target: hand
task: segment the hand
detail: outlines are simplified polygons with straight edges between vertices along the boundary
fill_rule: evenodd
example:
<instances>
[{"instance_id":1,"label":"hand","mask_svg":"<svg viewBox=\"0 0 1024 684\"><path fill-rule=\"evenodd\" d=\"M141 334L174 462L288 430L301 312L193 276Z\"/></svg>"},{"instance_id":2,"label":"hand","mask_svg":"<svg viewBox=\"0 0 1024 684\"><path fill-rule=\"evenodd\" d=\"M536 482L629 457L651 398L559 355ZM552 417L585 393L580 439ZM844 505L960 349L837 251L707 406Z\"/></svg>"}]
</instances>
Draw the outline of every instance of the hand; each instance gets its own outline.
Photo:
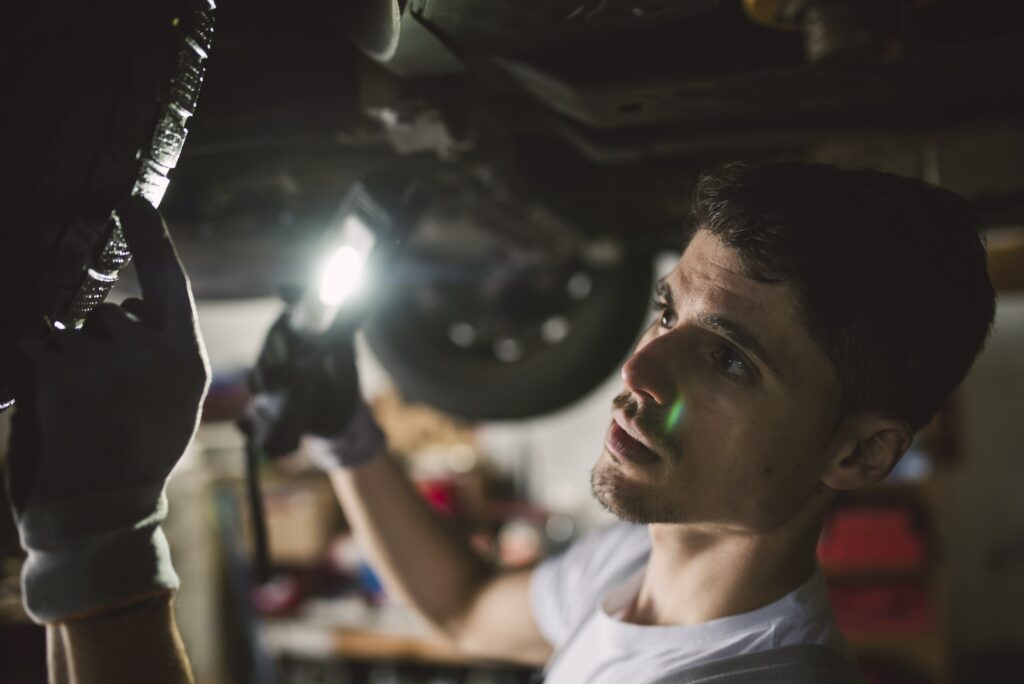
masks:
<instances>
[{"instance_id":1,"label":"hand","mask_svg":"<svg viewBox=\"0 0 1024 684\"><path fill-rule=\"evenodd\" d=\"M190 287L160 215L144 199L132 197L118 211L144 296L121 305L101 304L89 314L81 331L54 331L46 341L24 343L20 372L14 379L16 405L9 457L9 487L22 542L29 554L22 574L26 608L39 621L63 620L178 586L159 524L167 512L163 484L197 429L199 408L208 386L208 364L198 331Z\"/></svg>"},{"instance_id":2,"label":"hand","mask_svg":"<svg viewBox=\"0 0 1024 684\"><path fill-rule=\"evenodd\" d=\"M322 438L312 453L318 466L324 468L359 465L384 450L384 438L361 398L355 360L354 337L361 315L344 310L338 315L329 330L322 334L311 334L295 329L290 323L290 310L286 310L271 327L251 377L254 395L240 424L250 440L254 440L269 457L276 457L295 451L303 435Z\"/></svg>"}]
</instances>

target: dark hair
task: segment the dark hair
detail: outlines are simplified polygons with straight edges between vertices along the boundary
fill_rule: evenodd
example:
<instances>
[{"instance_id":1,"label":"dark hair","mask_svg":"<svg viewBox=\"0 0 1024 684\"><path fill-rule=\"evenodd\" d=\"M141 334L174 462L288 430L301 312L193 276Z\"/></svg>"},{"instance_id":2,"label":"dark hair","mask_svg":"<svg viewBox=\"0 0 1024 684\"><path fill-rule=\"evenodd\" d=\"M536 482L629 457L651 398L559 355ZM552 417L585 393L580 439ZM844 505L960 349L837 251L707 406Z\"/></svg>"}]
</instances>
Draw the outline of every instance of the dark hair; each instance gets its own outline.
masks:
<instances>
[{"instance_id":1,"label":"dark hair","mask_svg":"<svg viewBox=\"0 0 1024 684\"><path fill-rule=\"evenodd\" d=\"M995 312L994 294L988 275L980 222L967 201L951 192L920 181L871 170L855 170L808 163L774 163L755 166L731 164L700 176L692 201L693 230L706 229L739 253L749 276L765 282L790 282L795 285L809 332L831 360L843 388L840 418L862 410L880 410L908 421L915 430L926 424L964 377L986 340Z\"/></svg>"}]
</instances>

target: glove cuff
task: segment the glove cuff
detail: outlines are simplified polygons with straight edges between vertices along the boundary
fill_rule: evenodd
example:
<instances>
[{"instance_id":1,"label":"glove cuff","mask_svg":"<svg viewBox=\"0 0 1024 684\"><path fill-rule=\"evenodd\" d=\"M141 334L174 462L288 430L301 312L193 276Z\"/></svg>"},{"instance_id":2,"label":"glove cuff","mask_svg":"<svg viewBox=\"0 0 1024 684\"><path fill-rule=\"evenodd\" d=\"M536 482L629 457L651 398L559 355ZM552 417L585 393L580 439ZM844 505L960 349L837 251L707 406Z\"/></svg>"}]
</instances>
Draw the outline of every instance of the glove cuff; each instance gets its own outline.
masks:
<instances>
[{"instance_id":1,"label":"glove cuff","mask_svg":"<svg viewBox=\"0 0 1024 684\"><path fill-rule=\"evenodd\" d=\"M29 554L22 570L23 601L28 615L38 623L65 621L128 603L137 598L176 589L180 581L174 570L166 538L160 526L167 513L166 496L161 485L134 488L73 501L29 507L18 521L23 546Z\"/></svg>"},{"instance_id":2,"label":"glove cuff","mask_svg":"<svg viewBox=\"0 0 1024 684\"><path fill-rule=\"evenodd\" d=\"M328 471L340 468L356 468L374 459L386 451L386 441L385 436L365 402L359 400L352 417L345 429L337 436L328 438L311 435L303 436L303 446L313 463L322 470Z\"/></svg>"}]
</instances>

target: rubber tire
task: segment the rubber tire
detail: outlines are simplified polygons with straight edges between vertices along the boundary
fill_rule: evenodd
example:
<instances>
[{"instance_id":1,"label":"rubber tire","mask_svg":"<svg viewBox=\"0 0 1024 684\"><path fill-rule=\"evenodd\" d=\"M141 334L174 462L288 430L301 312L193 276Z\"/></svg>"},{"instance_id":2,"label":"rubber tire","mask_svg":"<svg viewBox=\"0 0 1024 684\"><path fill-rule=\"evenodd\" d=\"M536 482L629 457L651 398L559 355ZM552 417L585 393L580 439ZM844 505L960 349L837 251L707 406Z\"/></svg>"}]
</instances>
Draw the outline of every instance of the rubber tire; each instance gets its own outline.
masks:
<instances>
[{"instance_id":1,"label":"rubber tire","mask_svg":"<svg viewBox=\"0 0 1024 684\"><path fill-rule=\"evenodd\" d=\"M131 193L143 195L157 207L185 139L187 120L194 111L213 28L213 10L206 0L102 0L95 2L32 4L12 25L7 45L14 67L5 77L4 139L0 171L0 214L3 218L3 246L0 250L0 409L9 404L8 374L13 348L21 338L41 338L55 321L71 326L104 298L130 257L111 210Z\"/></svg>"},{"instance_id":2,"label":"rubber tire","mask_svg":"<svg viewBox=\"0 0 1024 684\"><path fill-rule=\"evenodd\" d=\"M426 403L440 410L472 420L512 420L547 414L577 401L605 380L616 369L635 343L647 314L653 275L652 255L636 254L628 256L618 268L595 279L591 296L572 318L570 333L558 343L519 362L507 363L464 355L446 340L426 336L407 298L398 298L368 320L364 330L369 346L391 376L406 399Z\"/></svg>"}]
</instances>

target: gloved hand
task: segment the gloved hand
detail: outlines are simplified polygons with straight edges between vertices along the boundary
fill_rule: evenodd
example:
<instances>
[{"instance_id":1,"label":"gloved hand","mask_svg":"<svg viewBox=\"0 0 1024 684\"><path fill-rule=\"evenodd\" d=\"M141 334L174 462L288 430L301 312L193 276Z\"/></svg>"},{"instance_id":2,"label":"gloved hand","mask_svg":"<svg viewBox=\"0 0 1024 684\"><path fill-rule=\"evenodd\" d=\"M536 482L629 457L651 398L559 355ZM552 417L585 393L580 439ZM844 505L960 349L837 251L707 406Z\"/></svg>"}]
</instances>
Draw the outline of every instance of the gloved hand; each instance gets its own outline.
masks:
<instances>
[{"instance_id":1,"label":"gloved hand","mask_svg":"<svg viewBox=\"0 0 1024 684\"><path fill-rule=\"evenodd\" d=\"M62 621L126 604L139 598L176 588L178 581L160 525L166 514L165 481L195 432L209 374L204 347L198 331L190 287L160 215L144 199L133 197L117 209L132 255L144 299L128 300L121 306L102 304L89 313L82 331L56 331L44 342L23 343L19 372L14 379L16 402L9 456L9 490L23 547L29 553L22 574L24 602L30 615L39 622Z\"/></svg>"},{"instance_id":2,"label":"gloved hand","mask_svg":"<svg viewBox=\"0 0 1024 684\"><path fill-rule=\"evenodd\" d=\"M291 310L286 310L271 327L250 380L254 394L241 422L242 430L271 458L294 452L303 436L316 465L324 469L359 466L384 450L384 437L361 397L355 362L354 335L362 316L358 311L342 309L326 332L319 334L297 330L290 322Z\"/></svg>"}]
</instances>

